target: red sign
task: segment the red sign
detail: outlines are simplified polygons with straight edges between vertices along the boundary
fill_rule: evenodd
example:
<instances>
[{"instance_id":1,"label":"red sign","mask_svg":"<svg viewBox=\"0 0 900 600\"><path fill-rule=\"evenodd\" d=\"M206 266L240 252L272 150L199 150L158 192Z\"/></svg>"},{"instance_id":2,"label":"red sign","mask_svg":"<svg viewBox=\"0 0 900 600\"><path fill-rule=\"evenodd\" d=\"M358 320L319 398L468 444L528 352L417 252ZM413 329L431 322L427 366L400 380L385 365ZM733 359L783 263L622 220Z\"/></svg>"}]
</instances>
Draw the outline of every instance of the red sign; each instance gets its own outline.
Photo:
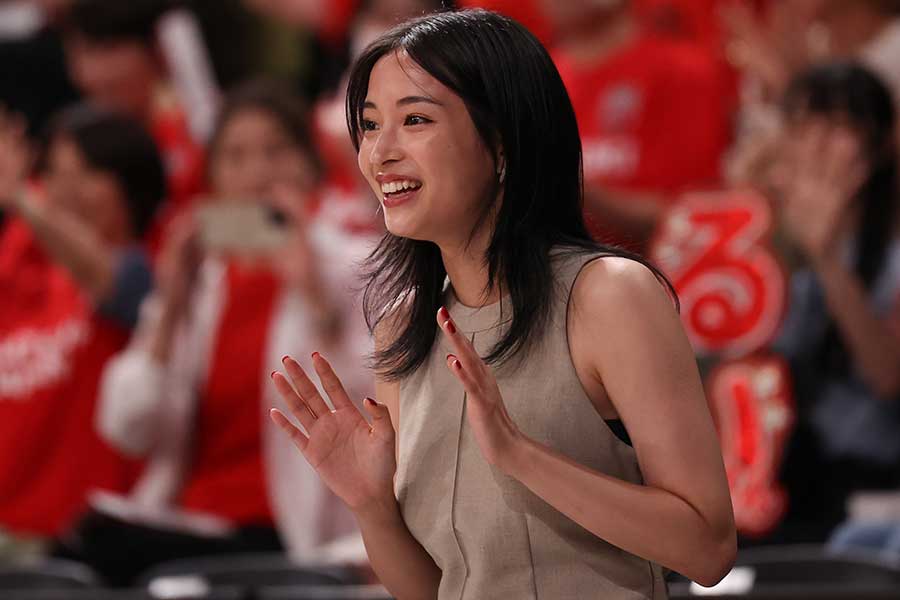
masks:
<instances>
[{"instance_id":1,"label":"red sign","mask_svg":"<svg viewBox=\"0 0 900 600\"><path fill-rule=\"evenodd\" d=\"M707 390L722 445L723 455L731 492L737 529L742 533L760 536L772 530L782 518L787 508L787 494L778 483L779 470L786 442L793 429L796 413L792 396L788 366L784 360L774 356L757 356L723 363L717 366L707 379Z\"/></svg>"},{"instance_id":2,"label":"red sign","mask_svg":"<svg viewBox=\"0 0 900 600\"><path fill-rule=\"evenodd\" d=\"M673 206L662 221L651 244L650 257L670 278L680 297L685 328L697 354L719 354L730 357L743 356L770 343L777 334L785 308L786 298L786 277L768 245L767 236L772 226L772 211L767 200L755 193L748 191L694 194Z\"/></svg>"}]
</instances>

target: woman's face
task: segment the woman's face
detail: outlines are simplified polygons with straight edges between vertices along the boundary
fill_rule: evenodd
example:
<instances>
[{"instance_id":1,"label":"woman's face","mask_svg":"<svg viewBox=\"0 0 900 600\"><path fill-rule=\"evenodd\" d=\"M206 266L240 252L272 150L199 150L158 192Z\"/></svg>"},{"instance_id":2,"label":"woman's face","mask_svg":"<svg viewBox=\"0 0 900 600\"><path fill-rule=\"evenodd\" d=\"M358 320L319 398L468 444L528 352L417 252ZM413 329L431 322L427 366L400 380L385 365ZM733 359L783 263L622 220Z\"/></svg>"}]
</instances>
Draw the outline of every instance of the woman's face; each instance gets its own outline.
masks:
<instances>
[{"instance_id":1,"label":"woman's face","mask_svg":"<svg viewBox=\"0 0 900 600\"><path fill-rule=\"evenodd\" d=\"M429 240L441 245L458 245L467 241L485 203L493 200L497 190L497 178L494 157L480 137L462 99L417 65L403 53L392 53L381 58L372 69L363 115L363 129L358 156L359 168L383 206L386 228L394 235L420 240Z\"/></svg>"},{"instance_id":2,"label":"woman's face","mask_svg":"<svg viewBox=\"0 0 900 600\"><path fill-rule=\"evenodd\" d=\"M49 149L44 177L48 203L53 209L62 210L74 215L93 228L105 240L119 241L132 235L123 189L114 175L91 166L74 141L60 135L52 141Z\"/></svg>"},{"instance_id":3,"label":"woman's face","mask_svg":"<svg viewBox=\"0 0 900 600\"><path fill-rule=\"evenodd\" d=\"M262 108L246 108L235 113L224 126L210 160L210 176L213 192L218 197L244 201L257 201L270 199L274 186L285 185L305 193L310 191L315 182L315 172L311 161L284 130L278 119Z\"/></svg>"}]
</instances>

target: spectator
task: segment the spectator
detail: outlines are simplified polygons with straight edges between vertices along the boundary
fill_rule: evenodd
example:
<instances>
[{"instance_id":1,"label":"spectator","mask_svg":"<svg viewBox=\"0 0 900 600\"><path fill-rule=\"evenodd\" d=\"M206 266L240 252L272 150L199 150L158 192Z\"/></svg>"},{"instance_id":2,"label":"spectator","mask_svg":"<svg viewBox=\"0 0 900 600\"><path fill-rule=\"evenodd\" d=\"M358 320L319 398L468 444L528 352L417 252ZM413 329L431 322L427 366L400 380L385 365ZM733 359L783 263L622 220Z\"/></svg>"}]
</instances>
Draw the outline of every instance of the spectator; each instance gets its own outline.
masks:
<instances>
[{"instance_id":1,"label":"spectator","mask_svg":"<svg viewBox=\"0 0 900 600\"><path fill-rule=\"evenodd\" d=\"M720 158L730 136L726 104L720 97L720 75L713 61L696 47L642 32L627 0L598 3L543 1L544 7L556 31L558 41L554 57L574 105L583 142L586 208L600 237L640 250L652 231L662 210L687 189L717 185L720 179Z\"/></svg>"},{"instance_id":2,"label":"spectator","mask_svg":"<svg viewBox=\"0 0 900 600\"><path fill-rule=\"evenodd\" d=\"M264 84L252 84L235 91L227 100L210 145L210 185L216 202L226 199L274 203L286 214L294 236L290 246L256 260L208 253L201 245L196 217L178 221L161 257L160 286L143 311L138 334L128 350L112 362L105 375L97 424L105 437L128 454L149 457L150 465L131 496L136 504L158 513L212 516L229 531L217 539L199 535L189 530L167 537L150 528L138 530L124 528L80 549L81 557L123 582L156 561L191 555L277 550L285 543L294 555L309 559L314 548L348 529L340 507L266 417L275 395L265 384L283 355L292 352L307 357L315 348L324 348L356 377L348 383L349 392L360 400L371 386L362 361L368 349L368 335L350 294L352 262L366 250L360 239L349 239L307 217L318 176L303 114L295 100ZM120 544L142 544L142 555L122 557Z\"/></svg>"},{"instance_id":3,"label":"spectator","mask_svg":"<svg viewBox=\"0 0 900 600\"><path fill-rule=\"evenodd\" d=\"M169 206L149 236L152 243L156 244L164 223L203 188L203 149L191 136L183 108L174 93L156 41L157 23L172 3L165 0L132 0L126 3L115 0L74 0L64 24L67 62L72 80L88 98L104 106L121 111L141 121L151 133L163 155L169 184Z\"/></svg>"},{"instance_id":4,"label":"spectator","mask_svg":"<svg viewBox=\"0 0 900 600\"><path fill-rule=\"evenodd\" d=\"M125 346L140 303L152 284L147 260L137 245L165 191L161 160L150 136L134 120L85 105L61 113L52 123L43 161L41 182L45 193L23 187L28 161L23 125L7 114L0 114L0 208L12 214L0 237L0 488L0 526L18 534L48 538L60 533L83 507L88 490L97 487L123 491L132 482L135 466L102 442L92 428L99 377L108 358Z\"/></svg>"},{"instance_id":5,"label":"spectator","mask_svg":"<svg viewBox=\"0 0 900 600\"><path fill-rule=\"evenodd\" d=\"M782 476L789 495L789 510L784 524L771 538L778 541L821 542L844 517L846 499L855 490L896 488L900 480L900 336L891 324L896 321L900 295L900 247L893 226L898 207L897 152L894 138L895 116L889 91L872 73L855 64L837 63L816 67L796 77L788 88L784 109L786 124L771 182L781 209L784 233L806 263L792 275L788 316L776 347L791 363L798 409L797 429L787 451Z\"/></svg>"}]
</instances>

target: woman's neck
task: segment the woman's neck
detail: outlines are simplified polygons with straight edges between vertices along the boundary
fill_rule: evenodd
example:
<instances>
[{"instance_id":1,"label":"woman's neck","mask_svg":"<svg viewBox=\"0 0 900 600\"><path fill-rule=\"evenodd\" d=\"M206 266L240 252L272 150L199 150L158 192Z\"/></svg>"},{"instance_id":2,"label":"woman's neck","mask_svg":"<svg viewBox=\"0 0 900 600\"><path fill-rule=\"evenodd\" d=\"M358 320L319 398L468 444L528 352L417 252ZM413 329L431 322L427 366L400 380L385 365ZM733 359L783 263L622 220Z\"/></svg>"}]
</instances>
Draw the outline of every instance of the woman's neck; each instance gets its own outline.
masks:
<instances>
[{"instance_id":1,"label":"woman's neck","mask_svg":"<svg viewBox=\"0 0 900 600\"><path fill-rule=\"evenodd\" d=\"M485 294L488 282L488 266L485 260L487 245L474 240L468 247L464 244L452 246L441 246L441 253L443 262L457 300L465 306L474 307L486 306L498 302L501 297L500 286L496 284Z\"/></svg>"}]
</instances>

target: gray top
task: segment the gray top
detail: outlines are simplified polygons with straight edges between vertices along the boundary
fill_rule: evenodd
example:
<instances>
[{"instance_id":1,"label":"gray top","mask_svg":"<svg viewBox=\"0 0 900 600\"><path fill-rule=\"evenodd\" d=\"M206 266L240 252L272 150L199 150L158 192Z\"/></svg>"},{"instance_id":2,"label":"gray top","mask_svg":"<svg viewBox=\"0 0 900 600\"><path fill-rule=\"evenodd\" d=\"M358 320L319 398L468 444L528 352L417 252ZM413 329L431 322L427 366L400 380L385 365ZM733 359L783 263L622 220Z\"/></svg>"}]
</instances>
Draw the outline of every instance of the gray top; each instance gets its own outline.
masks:
<instances>
[{"instance_id":1,"label":"gray top","mask_svg":"<svg viewBox=\"0 0 900 600\"><path fill-rule=\"evenodd\" d=\"M444 362L450 346L440 334L426 362L400 385L399 461L396 482L397 497L408 528L443 571L438 598L442 600L504 598L557 600L595 598L614 600L665 599L667 594L661 568L595 536L533 494L522 484L485 462L466 419L466 393ZM546 329L529 354L493 368L509 414L523 433L592 469L634 483L643 483L635 452L612 432L584 392L570 357L566 324L568 300L575 278L585 264L600 255L555 252L553 262L557 283ZM509 299L476 310L459 304L450 287L445 293L445 301L460 331L465 332L483 357L498 339L510 317Z\"/></svg>"}]
</instances>

